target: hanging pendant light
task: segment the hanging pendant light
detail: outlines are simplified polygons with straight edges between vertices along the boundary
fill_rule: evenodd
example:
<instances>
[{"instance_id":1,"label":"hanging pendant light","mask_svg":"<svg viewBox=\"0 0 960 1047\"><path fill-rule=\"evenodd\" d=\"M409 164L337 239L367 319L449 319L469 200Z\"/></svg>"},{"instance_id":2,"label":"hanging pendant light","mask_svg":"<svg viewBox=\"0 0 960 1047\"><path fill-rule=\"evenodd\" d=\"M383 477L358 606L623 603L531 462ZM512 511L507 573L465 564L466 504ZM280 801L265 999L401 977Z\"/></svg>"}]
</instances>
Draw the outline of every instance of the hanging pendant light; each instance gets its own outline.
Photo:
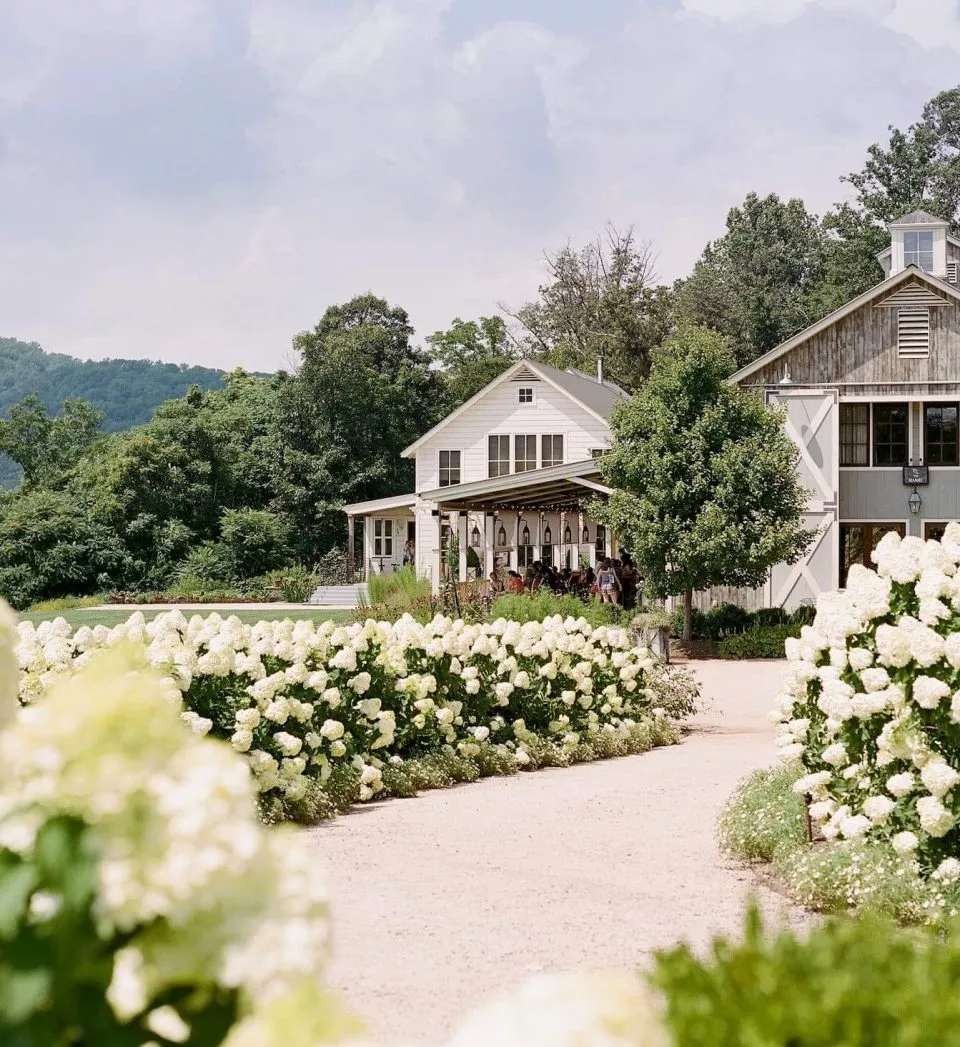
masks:
<instances>
[{"instance_id":1,"label":"hanging pendant light","mask_svg":"<svg viewBox=\"0 0 960 1047\"><path fill-rule=\"evenodd\" d=\"M552 545L552 532L548 523L543 531L543 545Z\"/></svg>"},{"instance_id":2,"label":"hanging pendant light","mask_svg":"<svg viewBox=\"0 0 960 1047\"><path fill-rule=\"evenodd\" d=\"M471 534L471 540L473 547L478 548L481 543L481 534L477 525L474 523Z\"/></svg>"}]
</instances>

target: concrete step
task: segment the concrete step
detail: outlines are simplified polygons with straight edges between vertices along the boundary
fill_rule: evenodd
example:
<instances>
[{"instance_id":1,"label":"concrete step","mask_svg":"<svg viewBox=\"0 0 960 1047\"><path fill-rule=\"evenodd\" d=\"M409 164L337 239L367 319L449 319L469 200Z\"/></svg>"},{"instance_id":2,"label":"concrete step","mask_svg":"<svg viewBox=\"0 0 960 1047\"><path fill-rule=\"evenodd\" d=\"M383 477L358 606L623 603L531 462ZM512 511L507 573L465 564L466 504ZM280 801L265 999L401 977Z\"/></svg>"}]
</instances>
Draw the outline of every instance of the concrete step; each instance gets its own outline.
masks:
<instances>
[{"instance_id":1,"label":"concrete step","mask_svg":"<svg viewBox=\"0 0 960 1047\"><path fill-rule=\"evenodd\" d=\"M309 604L316 606L341 607L355 607L359 605L362 598L367 600L367 592L366 585L362 583L350 585L328 586L319 586L310 597Z\"/></svg>"}]
</instances>

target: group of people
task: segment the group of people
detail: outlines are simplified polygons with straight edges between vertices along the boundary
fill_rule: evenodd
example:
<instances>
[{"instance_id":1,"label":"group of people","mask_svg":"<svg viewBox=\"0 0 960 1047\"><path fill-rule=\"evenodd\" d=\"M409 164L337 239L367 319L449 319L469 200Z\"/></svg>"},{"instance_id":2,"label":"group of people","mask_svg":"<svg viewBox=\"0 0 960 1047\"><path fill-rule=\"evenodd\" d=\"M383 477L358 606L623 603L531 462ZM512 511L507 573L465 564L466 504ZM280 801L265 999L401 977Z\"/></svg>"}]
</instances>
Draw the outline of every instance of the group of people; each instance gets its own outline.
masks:
<instances>
[{"instance_id":1,"label":"group of people","mask_svg":"<svg viewBox=\"0 0 960 1047\"><path fill-rule=\"evenodd\" d=\"M558 595L569 593L585 599L595 597L606 603L622 605L626 610L636 607L639 580L635 563L627 552L622 552L618 558L606 558L598 563L596 570L592 567L574 571L568 566L559 571L551 565L536 560L523 575L513 570L508 570L505 576L495 570L490 577L491 590L495 593L506 591L510 593L535 592L546 589Z\"/></svg>"}]
</instances>

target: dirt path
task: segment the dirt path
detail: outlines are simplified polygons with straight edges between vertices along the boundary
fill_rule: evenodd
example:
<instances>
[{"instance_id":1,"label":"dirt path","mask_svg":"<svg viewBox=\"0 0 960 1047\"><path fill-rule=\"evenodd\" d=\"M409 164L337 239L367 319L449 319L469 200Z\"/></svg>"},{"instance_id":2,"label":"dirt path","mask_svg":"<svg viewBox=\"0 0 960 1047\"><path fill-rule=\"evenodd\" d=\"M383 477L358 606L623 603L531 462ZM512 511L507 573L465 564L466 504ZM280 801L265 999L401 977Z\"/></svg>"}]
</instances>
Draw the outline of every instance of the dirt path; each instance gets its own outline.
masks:
<instances>
[{"instance_id":1,"label":"dirt path","mask_svg":"<svg viewBox=\"0 0 960 1047\"><path fill-rule=\"evenodd\" d=\"M717 811L738 780L752 769L774 762L773 731L767 717L782 666L778 663L691 662L711 705L682 744L635 757L499 779L368 807L312 831L333 892L335 955L330 977L379 1036L434 1043L479 999L536 971L644 964L654 949L685 940L702 947L714 933L737 931L748 896L757 893L765 910L791 921L803 919L772 892L758 888L751 875L718 855L713 837Z\"/></svg>"}]
</instances>

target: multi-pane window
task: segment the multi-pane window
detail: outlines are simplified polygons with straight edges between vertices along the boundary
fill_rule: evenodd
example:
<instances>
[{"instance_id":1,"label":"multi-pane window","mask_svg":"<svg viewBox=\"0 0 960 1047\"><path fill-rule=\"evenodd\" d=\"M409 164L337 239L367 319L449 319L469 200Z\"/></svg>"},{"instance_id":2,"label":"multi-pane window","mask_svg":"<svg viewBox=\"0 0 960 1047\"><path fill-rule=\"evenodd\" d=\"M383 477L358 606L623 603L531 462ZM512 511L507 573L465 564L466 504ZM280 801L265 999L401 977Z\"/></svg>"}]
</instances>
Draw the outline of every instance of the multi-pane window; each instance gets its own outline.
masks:
<instances>
[{"instance_id":1,"label":"multi-pane window","mask_svg":"<svg viewBox=\"0 0 960 1047\"><path fill-rule=\"evenodd\" d=\"M519 387L519 403L524 404L529 404L533 402L533 389L529 387Z\"/></svg>"},{"instance_id":2,"label":"multi-pane window","mask_svg":"<svg viewBox=\"0 0 960 1047\"><path fill-rule=\"evenodd\" d=\"M874 449L873 462L875 466L900 466L908 464L908 404L889 404L881 403L873 405L873 445Z\"/></svg>"},{"instance_id":3,"label":"multi-pane window","mask_svg":"<svg viewBox=\"0 0 960 1047\"><path fill-rule=\"evenodd\" d=\"M508 475L510 471L510 436L492 435L488 439L488 476L491 478Z\"/></svg>"},{"instance_id":4,"label":"multi-pane window","mask_svg":"<svg viewBox=\"0 0 960 1047\"><path fill-rule=\"evenodd\" d=\"M840 466L869 466L869 404L841 404L839 418L840 452Z\"/></svg>"},{"instance_id":5,"label":"multi-pane window","mask_svg":"<svg viewBox=\"0 0 960 1047\"><path fill-rule=\"evenodd\" d=\"M890 532L896 532L902 537L905 533L905 525L901 523L858 523L840 525L840 570L839 587L844 588L850 567L857 564L871 568L875 568L871 555L883 536Z\"/></svg>"},{"instance_id":6,"label":"multi-pane window","mask_svg":"<svg viewBox=\"0 0 960 1047\"><path fill-rule=\"evenodd\" d=\"M374 557L393 557L393 521L388 519L374 519Z\"/></svg>"},{"instance_id":7,"label":"multi-pane window","mask_svg":"<svg viewBox=\"0 0 960 1047\"><path fill-rule=\"evenodd\" d=\"M458 485L461 481L461 452L457 450L440 450L439 455L439 481L438 486L442 487Z\"/></svg>"},{"instance_id":8,"label":"multi-pane window","mask_svg":"<svg viewBox=\"0 0 960 1047\"><path fill-rule=\"evenodd\" d=\"M545 435L541 437L542 451L542 467L545 468L552 466L563 464L563 445L564 439L562 435Z\"/></svg>"},{"instance_id":9,"label":"multi-pane window","mask_svg":"<svg viewBox=\"0 0 960 1047\"><path fill-rule=\"evenodd\" d=\"M537 469L537 437L533 435L517 435L515 439L515 472L531 471Z\"/></svg>"},{"instance_id":10,"label":"multi-pane window","mask_svg":"<svg viewBox=\"0 0 960 1047\"><path fill-rule=\"evenodd\" d=\"M958 465L958 404L925 404L925 450L924 463L931 465Z\"/></svg>"},{"instance_id":11,"label":"multi-pane window","mask_svg":"<svg viewBox=\"0 0 960 1047\"><path fill-rule=\"evenodd\" d=\"M933 270L934 239L932 231L904 232L904 266L915 265L925 271L929 272Z\"/></svg>"}]
</instances>

